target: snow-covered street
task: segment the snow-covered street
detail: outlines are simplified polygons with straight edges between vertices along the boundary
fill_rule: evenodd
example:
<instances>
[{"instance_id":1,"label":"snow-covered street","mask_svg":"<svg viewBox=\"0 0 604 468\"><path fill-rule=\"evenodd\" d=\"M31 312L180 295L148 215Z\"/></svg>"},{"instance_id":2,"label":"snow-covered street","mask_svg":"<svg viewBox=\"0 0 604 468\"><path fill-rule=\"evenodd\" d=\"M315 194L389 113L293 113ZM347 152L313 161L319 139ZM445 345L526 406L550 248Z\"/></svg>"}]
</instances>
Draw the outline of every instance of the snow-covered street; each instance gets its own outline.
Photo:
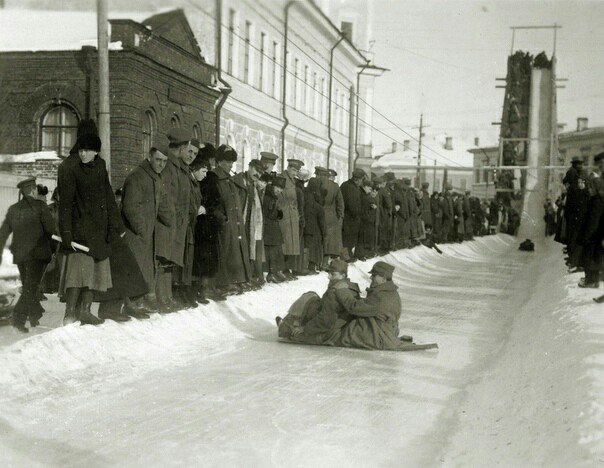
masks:
<instances>
[{"instance_id":1,"label":"snow-covered street","mask_svg":"<svg viewBox=\"0 0 604 468\"><path fill-rule=\"evenodd\" d=\"M409 353L382 352L282 344L277 342L274 315L282 315L299 294L311 289L323 294L327 281L325 274L267 288L193 310L125 324L106 323L100 327L69 325L22 339L7 326L0 330L0 465L5 466L406 466L592 466L604 463L604 347L604 313L591 299L598 291L577 289L578 275L566 275L559 244L547 241L533 253L519 252L517 238L499 235L461 244L443 246L443 256L424 247L392 253L384 258L397 267L394 280L400 288L404 308L399 328L418 342L438 342L440 350ZM371 261L353 264L348 275L364 289L368 286ZM52 309L41 324L57 324L62 308L53 298L44 305Z\"/></svg>"}]
</instances>

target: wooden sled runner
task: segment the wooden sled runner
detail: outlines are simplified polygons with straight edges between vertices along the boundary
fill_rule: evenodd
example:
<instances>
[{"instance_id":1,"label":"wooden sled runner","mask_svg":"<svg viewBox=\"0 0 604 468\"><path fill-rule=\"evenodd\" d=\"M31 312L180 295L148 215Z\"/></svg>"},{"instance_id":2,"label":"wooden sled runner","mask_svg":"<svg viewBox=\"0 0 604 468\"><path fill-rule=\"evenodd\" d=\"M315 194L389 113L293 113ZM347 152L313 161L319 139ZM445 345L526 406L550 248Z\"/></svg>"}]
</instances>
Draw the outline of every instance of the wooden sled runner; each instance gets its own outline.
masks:
<instances>
[{"instance_id":1,"label":"wooden sled runner","mask_svg":"<svg viewBox=\"0 0 604 468\"><path fill-rule=\"evenodd\" d=\"M438 349L438 344L436 343L419 344L407 343L401 343L398 349L378 350L379 351L388 351L399 352L416 351L434 349ZM334 346L319 344L307 343L290 340L283 338L279 338L277 342L288 344L310 346L327 346L334 347ZM371 350L367 348L355 347L345 347L351 349L358 349L370 351Z\"/></svg>"}]
</instances>

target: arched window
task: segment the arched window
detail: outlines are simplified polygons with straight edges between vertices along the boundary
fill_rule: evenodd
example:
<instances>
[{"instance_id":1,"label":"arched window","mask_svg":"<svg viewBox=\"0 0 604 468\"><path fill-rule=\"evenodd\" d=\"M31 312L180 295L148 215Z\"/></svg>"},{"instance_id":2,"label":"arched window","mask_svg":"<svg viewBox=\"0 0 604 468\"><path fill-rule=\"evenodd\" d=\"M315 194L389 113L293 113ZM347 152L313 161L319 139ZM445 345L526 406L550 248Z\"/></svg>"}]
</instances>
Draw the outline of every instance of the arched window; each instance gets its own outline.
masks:
<instances>
[{"instance_id":1,"label":"arched window","mask_svg":"<svg viewBox=\"0 0 604 468\"><path fill-rule=\"evenodd\" d=\"M142 126L142 149L143 159L147 157L155 139L157 126L156 123L156 118L153 110L150 109L145 112L143 119Z\"/></svg>"},{"instance_id":2,"label":"arched window","mask_svg":"<svg viewBox=\"0 0 604 468\"><path fill-rule=\"evenodd\" d=\"M75 143L77 136L77 130L79 118L74 109L66 104L55 104L48 109L42 116L40 123L40 151L49 151L54 150L59 157L67 157L71 148Z\"/></svg>"},{"instance_id":3,"label":"arched window","mask_svg":"<svg viewBox=\"0 0 604 468\"><path fill-rule=\"evenodd\" d=\"M174 114L171 118L171 122L170 120L171 126L173 128L179 128L181 127L181 123L180 119L178 115Z\"/></svg>"},{"instance_id":4,"label":"arched window","mask_svg":"<svg viewBox=\"0 0 604 468\"><path fill-rule=\"evenodd\" d=\"M202 136L200 124L196 122L196 123L193 124L192 128L193 138L198 140L198 141L202 142Z\"/></svg>"}]
</instances>

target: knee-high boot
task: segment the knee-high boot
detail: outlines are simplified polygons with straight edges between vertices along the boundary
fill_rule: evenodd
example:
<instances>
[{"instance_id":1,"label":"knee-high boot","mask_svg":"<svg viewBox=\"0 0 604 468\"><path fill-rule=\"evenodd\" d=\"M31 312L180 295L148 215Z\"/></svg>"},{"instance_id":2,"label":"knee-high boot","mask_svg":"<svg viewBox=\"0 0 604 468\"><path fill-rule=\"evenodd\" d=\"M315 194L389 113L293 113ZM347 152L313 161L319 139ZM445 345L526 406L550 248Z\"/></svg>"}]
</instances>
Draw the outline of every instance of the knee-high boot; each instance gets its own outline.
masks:
<instances>
[{"instance_id":1,"label":"knee-high boot","mask_svg":"<svg viewBox=\"0 0 604 468\"><path fill-rule=\"evenodd\" d=\"M63 321L63 325L67 325L73 323L78 320L79 308L80 288L67 288L65 291L66 308L64 317Z\"/></svg>"},{"instance_id":2,"label":"knee-high boot","mask_svg":"<svg viewBox=\"0 0 604 468\"><path fill-rule=\"evenodd\" d=\"M105 321L95 316L91 313L91 309L93 298L93 292L88 289L85 289L80 292L81 298L80 323L82 324L101 325Z\"/></svg>"}]
</instances>

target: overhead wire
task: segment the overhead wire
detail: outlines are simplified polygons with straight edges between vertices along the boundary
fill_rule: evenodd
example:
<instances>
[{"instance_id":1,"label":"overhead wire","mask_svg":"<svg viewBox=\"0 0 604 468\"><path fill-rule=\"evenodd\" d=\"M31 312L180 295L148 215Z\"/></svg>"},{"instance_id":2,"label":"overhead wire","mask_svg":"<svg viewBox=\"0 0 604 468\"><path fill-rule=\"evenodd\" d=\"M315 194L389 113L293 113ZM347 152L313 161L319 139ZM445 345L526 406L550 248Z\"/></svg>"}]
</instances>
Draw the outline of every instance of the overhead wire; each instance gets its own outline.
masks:
<instances>
[{"instance_id":1,"label":"overhead wire","mask_svg":"<svg viewBox=\"0 0 604 468\"><path fill-rule=\"evenodd\" d=\"M289 70L275 59L265 53L259 48L225 24L221 22L220 26L236 37L246 45L260 53L276 66L293 77L304 85L323 97L346 113L351 114L353 110L348 110L332 99L308 83L301 77ZM418 143L420 142L418 138L405 130L361 97L358 92L352 94L374 112L407 136ZM422 142L422 148L453 164L459 165L461 164L436 151ZM290 41L298 50L325 72L329 74L330 72L325 68L310 55L296 44ZM214 15L191 0L187 0L188 4L215 21ZM382 132L376 127L363 120L359 116L359 121L365 124L370 128L398 143L397 139ZM334 76L334 80L339 83L347 89L348 85ZM271 24L271 27L284 39L283 33ZM435 161L436 159L422 155L422 157L430 160ZM419 150L411 150L413 151L419 154Z\"/></svg>"}]
</instances>

